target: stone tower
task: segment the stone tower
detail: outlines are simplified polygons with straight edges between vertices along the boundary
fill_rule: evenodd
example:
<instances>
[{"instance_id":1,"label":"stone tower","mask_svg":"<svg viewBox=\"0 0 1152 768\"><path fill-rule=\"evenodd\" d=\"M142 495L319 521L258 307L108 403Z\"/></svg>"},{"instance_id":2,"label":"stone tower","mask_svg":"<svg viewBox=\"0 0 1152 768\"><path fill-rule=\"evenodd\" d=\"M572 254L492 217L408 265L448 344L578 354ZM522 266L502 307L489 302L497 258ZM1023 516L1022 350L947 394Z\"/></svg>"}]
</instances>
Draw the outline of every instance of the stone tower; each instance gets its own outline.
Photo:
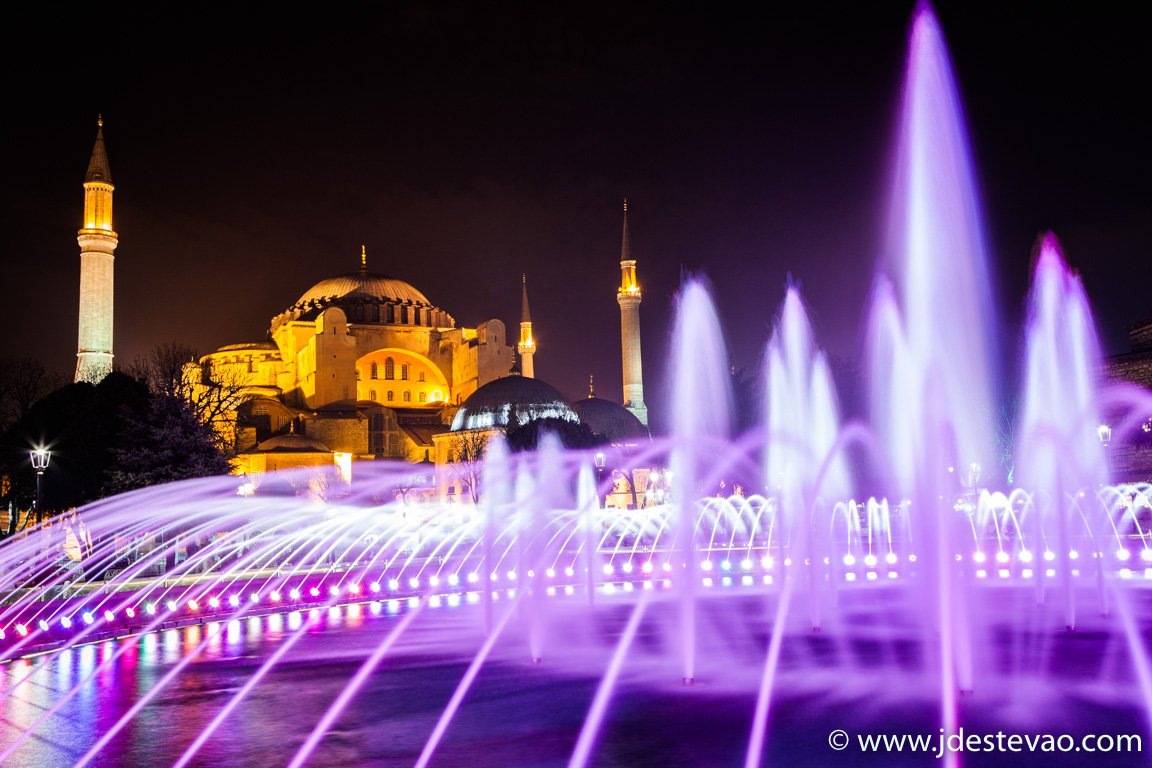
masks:
<instances>
[{"instance_id":1,"label":"stone tower","mask_svg":"<svg viewBox=\"0 0 1152 768\"><path fill-rule=\"evenodd\" d=\"M85 190L84 221L77 237L81 252L81 264L76 382L86 381L95 384L112 371L113 361L113 253L118 243L117 233L113 229L112 207L114 191L102 131L103 120L98 118L98 133L83 185Z\"/></svg>"},{"instance_id":2,"label":"stone tower","mask_svg":"<svg viewBox=\"0 0 1152 768\"><path fill-rule=\"evenodd\" d=\"M520 337L517 346L521 362L521 375L528 378L534 378L534 366L533 359L536 347L532 331L532 323L530 315L526 284L526 275L522 275L522 301L520 327Z\"/></svg>"},{"instance_id":3,"label":"stone tower","mask_svg":"<svg viewBox=\"0 0 1152 768\"><path fill-rule=\"evenodd\" d=\"M637 417L643 425L648 426L647 409L644 401L643 390L639 312L642 297L636 274L636 261L631 258L627 216L628 206L625 198L622 245L620 266L622 273L621 285L618 290L617 300L621 310L623 405Z\"/></svg>"}]
</instances>

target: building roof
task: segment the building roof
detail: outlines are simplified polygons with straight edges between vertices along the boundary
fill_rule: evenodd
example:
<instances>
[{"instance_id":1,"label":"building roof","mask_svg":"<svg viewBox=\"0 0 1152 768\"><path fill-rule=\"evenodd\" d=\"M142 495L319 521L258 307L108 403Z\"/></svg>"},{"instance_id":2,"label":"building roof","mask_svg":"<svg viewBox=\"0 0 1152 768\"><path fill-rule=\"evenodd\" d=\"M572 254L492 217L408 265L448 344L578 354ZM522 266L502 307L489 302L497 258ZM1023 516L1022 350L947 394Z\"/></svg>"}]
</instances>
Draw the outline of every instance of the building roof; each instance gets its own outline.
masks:
<instances>
[{"instance_id":1,"label":"building roof","mask_svg":"<svg viewBox=\"0 0 1152 768\"><path fill-rule=\"evenodd\" d=\"M521 424L534 419L555 418L578 423L580 419L568 404L561 393L549 384L538 379L512 375L492 381L480 387L463 403L452 422L451 431L479 429L504 428L511 421Z\"/></svg>"},{"instance_id":2,"label":"building roof","mask_svg":"<svg viewBox=\"0 0 1152 768\"><path fill-rule=\"evenodd\" d=\"M288 434L277 435L261 442L256 448L256 452L301 453L330 453L328 447L319 440L293 432Z\"/></svg>"},{"instance_id":3,"label":"building roof","mask_svg":"<svg viewBox=\"0 0 1152 768\"><path fill-rule=\"evenodd\" d=\"M581 421L593 431L614 443L649 438L648 430L633 413L619 404L601 398L591 397L573 402L571 406Z\"/></svg>"},{"instance_id":4,"label":"building roof","mask_svg":"<svg viewBox=\"0 0 1152 768\"><path fill-rule=\"evenodd\" d=\"M430 303L420 291L403 280L370 272L365 268L358 272L342 274L322 280L311 287L289 308L273 320L273 330L285 322L313 319L329 307L338 307L345 311L349 322L375 324L401 324L434 327L454 327L455 322L452 317Z\"/></svg>"},{"instance_id":5,"label":"building roof","mask_svg":"<svg viewBox=\"0 0 1152 768\"><path fill-rule=\"evenodd\" d=\"M99 118L97 135L92 154L85 178L85 182L91 182L96 181L111 184L112 180L102 130L103 120Z\"/></svg>"}]
</instances>

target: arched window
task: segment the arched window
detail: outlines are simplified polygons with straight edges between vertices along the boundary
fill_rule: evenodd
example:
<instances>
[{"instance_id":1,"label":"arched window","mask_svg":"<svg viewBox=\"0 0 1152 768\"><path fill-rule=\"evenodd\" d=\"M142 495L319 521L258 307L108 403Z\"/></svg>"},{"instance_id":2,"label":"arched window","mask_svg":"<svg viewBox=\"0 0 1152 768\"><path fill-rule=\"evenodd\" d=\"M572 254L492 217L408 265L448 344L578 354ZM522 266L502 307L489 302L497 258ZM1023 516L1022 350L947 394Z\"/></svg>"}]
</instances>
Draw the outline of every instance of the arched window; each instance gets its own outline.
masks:
<instances>
[{"instance_id":1,"label":"arched window","mask_svg":"<svg viewBox=\"0 0 1152 768\"><path fill-rule=\"evenodd\" d=\"M409 380L409 364L405 363L401 365L401 380Z\"/></svg>"},{"instance_id":2,"label":"arched window","mask_svg":"<svg viewBox=\"0 0 1152 768\"><path fill-rule=\"evenodd\" d=\"M386 394L386 401L391 403L394 399L394 393L392 390L388 390Z\"/></svg>"},{"instance_id":3,"label":"arched window","mask_svg":"<svg viewBox=\"0 0 1152 768\"><path fill-rule=\"evenodd\" d=\"M378 379L378 364L375 362L371 362L371 372L370 379Z\"/></svg>"},{"instance_id":4,"label":"arched window","mask_svg":"<svg viewBox=\"0 0 1152 768\"><path fill-rule=\"evenodd\" d=\"M369 391L369 399L374 402L377 400L377 393L375 389L373 389Z\"/></svg>"},{"instance_id":5,"label":"arched window","mask_svg":"<svg viewBox=\"0 0 1152 768\"><path fill-rule=\"evenodd\" d=\"M410 402L411 400L411 392L407 390L405 390L403 394L403 401L406 402Z\"/></svg>"},{"instance_id":6,"label":"arched window","mask_svg":"<svg viewBox=\"0 0 1152 768\"><path fill-rule=\"evenodd\" d=\"M421 382L425 382L425 372L421 370L418 374L418 381Z\"/></svg>"},{"instance_id":7,"label":"arched window","mask_svg":"<svg viewBox=\"0 0 1152 768\"><path fill-rule=\"evenodd\" d=\"M384 379L391 380L395 378L395 365L393 357L388 357L385 361L385 366Z\"/></svg>"},{"instance_id":8,"label":"arched window","mask_svg":"<svg viewBox=\"0 0 1152 768\"><path fill-rule=\"evenodd\" d=\"M420 403L426 403L427 397L425 392L420 392L418 398Z\"/></svg>"}]
</instances>

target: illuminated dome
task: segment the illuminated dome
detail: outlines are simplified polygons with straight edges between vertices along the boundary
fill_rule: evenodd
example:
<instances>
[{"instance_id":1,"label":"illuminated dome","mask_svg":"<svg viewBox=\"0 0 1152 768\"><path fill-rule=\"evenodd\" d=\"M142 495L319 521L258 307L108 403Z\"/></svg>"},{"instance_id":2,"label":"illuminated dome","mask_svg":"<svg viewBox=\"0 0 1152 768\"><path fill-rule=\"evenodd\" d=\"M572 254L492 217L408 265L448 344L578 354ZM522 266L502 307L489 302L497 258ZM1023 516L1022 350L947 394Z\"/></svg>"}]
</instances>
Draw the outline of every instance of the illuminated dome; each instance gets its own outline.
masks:
<instances>
[{"instance_id":1,"label":"illuminated dome","mask_svg":"<svg viewBox=\"0 0 1152 768\"><path fill-rule=\"evenodd\" d=\"M649 438L648 430L633 413L619 404L600 398L586 398L572 403L571 406L581 421L595 433L607 438L611 443L617 443Z\"/></svg>"},{"instance_id":2,"label":"illuminated dome","mask_svg":"<svg viewBox=\"0 0 1152 768\"><path fill-rule=\"evenodd\" d=\"M321 280L304 293L294 304L273 320L273 330L286 322L315 319L325 308L338 307L344 310L348 321L352 323L413 325L442 328L455 326L455 321L450 315L431 304L421 292L405 281L365 271L335 276Z\"/></svg>"},{"instance_id":3,"label":"illuminated dome","mask_svg":"<svg viewBox=\"0 0 1152 768\"><path fill-rule=\"evenodd\" d=\"M579 423L580 419L557 389L540 380L516 375L512 375L489 382L477 389L463 404L452 421L451 431L506 427L511 420L521 424L534 419L553 418Z\"/></svg>"}]
</instances>

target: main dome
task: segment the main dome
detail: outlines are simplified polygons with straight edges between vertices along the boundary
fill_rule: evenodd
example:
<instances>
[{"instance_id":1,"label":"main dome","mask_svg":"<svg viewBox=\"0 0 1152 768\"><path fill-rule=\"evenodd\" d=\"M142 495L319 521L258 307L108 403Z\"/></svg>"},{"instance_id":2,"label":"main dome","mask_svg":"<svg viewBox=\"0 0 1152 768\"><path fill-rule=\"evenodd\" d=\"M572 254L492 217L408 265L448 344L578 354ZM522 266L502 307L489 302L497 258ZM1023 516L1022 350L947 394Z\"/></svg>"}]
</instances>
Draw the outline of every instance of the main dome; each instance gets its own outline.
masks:
<instances>
[{"instance_id":1,"label":"main dome","mask_svg":"<svg viewBox=\"0 0 1152 768\"><path fill-rule=\"evenodd\" d=\"M394 278L373 273L366 272L344 274L322 280L302 295L294 306L300 306L315 303L334 303L352 294L365 298L373 298L380 301L403 302L427 306L432 306L423 294L407 282Z\"/></svg>"},{"instance_id":2,"label":"main dome","mask_svg":"<svg viewBox=\"0 0 1152 768\"><path fill-rule=\"evenodd\" d=\"M349 322L354 323L415 325L430 327L454 327L455 321L450 315L431 304L423 294L410 284L400 279L365 271L339 275L321 280L304 293L295 303L273 320L273 330L286 322L315 319L325 308L338 307L344 311Z\"/></svg>"}]
</instances>

